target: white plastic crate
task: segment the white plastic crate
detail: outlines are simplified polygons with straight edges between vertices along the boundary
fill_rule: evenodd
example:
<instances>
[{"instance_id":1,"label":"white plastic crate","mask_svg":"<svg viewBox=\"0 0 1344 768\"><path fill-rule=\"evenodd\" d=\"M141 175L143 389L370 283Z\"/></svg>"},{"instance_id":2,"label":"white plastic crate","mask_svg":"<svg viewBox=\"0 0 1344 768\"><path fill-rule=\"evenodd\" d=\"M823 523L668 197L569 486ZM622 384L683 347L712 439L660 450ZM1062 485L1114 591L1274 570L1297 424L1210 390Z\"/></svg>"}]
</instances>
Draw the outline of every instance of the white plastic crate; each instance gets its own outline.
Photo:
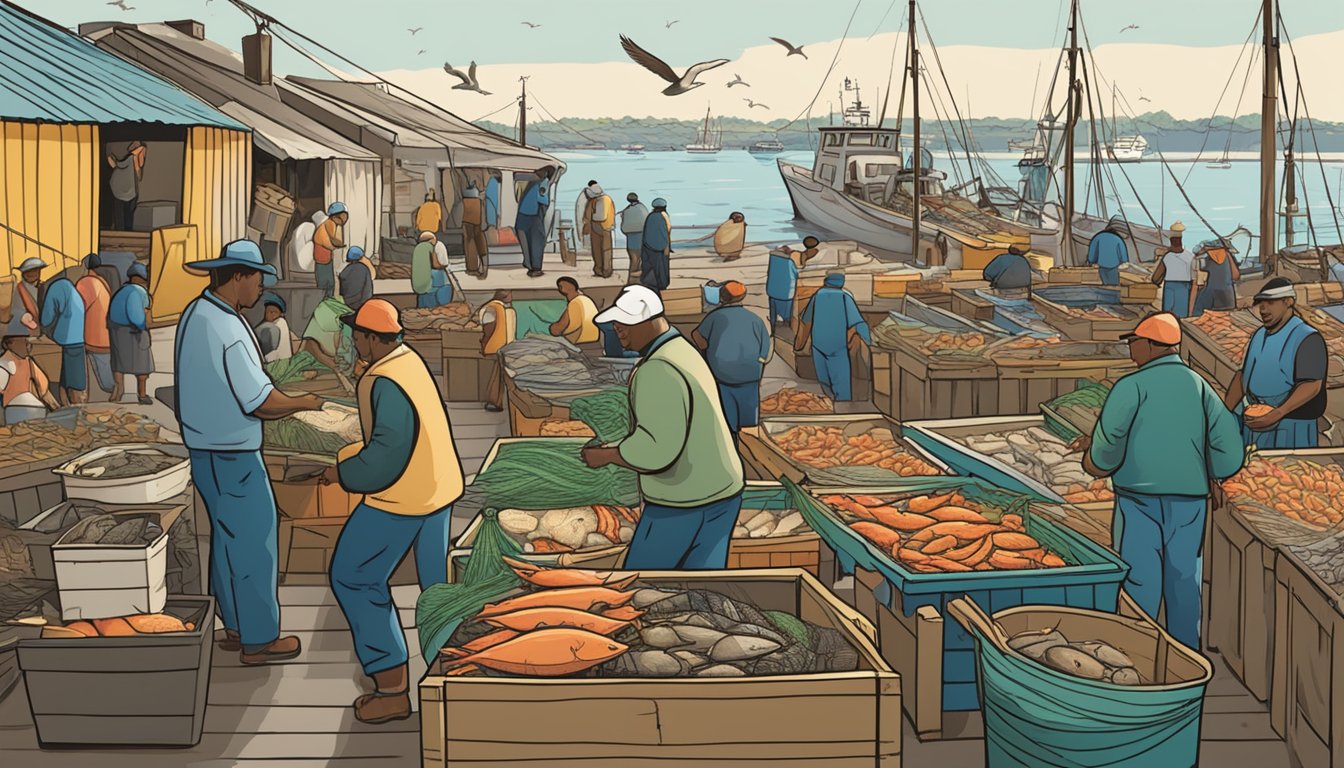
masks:
<instances>
[{"instance_id":1,"label":"white plastic crate","mask_svg":"<svg viewBox=\"0 0 1344 768\"><path fill-rule=\"evenodd\" d=\"M163 530L153 542L122 545L82 544L64 543L78 538L93 518L89 518L74 526L51 547L63 621L99 619L162 611L167 600L166 569L167 530ZM115 513L117 517L145 516L157 522L158 515L142 512Z\"/></svg>"}]
</instances>

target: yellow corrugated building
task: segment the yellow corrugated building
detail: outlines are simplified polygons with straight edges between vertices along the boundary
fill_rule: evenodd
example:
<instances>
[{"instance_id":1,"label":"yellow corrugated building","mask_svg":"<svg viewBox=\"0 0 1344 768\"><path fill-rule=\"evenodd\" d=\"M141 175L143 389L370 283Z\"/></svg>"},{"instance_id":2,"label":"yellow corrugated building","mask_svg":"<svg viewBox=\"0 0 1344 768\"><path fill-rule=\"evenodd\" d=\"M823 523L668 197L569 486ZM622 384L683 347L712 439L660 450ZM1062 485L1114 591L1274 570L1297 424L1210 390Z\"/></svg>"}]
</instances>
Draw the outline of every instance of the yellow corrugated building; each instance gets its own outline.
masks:
<instances>
[{"instance_id":1,"label":"yellow corrugated building","mask_svg":"<svg viewBox=\"0 0 1344 768\"><path fill-rule=\"evenodd\" d=\"M106 212L104 172L109 154L118 154L130 140L144 140L152 147L144 174L154 173L153 188L162 199L152 202L172 215L132 237L147 238L154 319L164 321L173 319L205 285L205 277L184 270L183 263L213 257L226 242L245 237L251 186L251 138L246 127L166 81L12 4L0 1L0 48L9 51L8 63L0 72L0 213L0 280L12 284L16 265L36 255L49 264L47 276L75 265L88 253L101 251Z\"/></svg>"}]
</instances>

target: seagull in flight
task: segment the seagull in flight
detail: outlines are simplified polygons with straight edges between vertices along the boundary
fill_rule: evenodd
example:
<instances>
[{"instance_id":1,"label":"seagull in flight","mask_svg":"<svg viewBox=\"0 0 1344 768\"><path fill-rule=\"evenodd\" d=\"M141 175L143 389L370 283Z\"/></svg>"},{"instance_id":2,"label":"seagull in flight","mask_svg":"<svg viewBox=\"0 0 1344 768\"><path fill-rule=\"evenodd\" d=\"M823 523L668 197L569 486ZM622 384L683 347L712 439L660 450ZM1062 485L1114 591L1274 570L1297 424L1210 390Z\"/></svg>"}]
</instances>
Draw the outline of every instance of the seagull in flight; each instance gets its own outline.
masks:
<instances>
[{"instance_id":1,"label":"seagull in flight","mask_svg":"<svg viewBox=\"0 0 1344 768\"><path fill-rule=\"evenodd\" d=\"M136 10L135 7L128 6L124 0L112 0L111 2L107 2L107 5L114 6L125 12Z\"/></svg>"},{"instance_id":2,"label":"seagull in flight","mask_svg":"<svg viewBox=\"0 0 1344 768\"><path fill-rule=\"evenodd\" d=\"M483 95L491 95L491 92L484 91L481 87L476 76L477 65L475 61L472 61L467 72L463 72L452 67L451 64L445 62L444 69L448 74L458 78L462 81L460 84L452 86L453 90L467 90L476 92Z\"/></svg>"},{"instance_id":3,"label":"seagull in flight","mask_svg":"<svg viewBox=\"0 0 1344 768\"><path fill-rule=\"evenodd\" d=\"M1132 30L1136 30L1140 29L1139 25L1135 24L1131 24L1119 30L1121 34L1127 31Z\"/></svg>"},{"instance_id":4,"label":"seagull in flight","mask_svg":"<svg viewBox=\"0 0 1344 768\"><path fill-rule=\"evenodd\" d=\"M745 81L741 79L740 75L734 73L734 79L728 83L727 82L727 87L732 87L736 85L740 85L750 87L750 84Z\"/></svg>"},{"instance_id":5,"label":"seagull in flight","mask_svg":"<svg viewBox=\"0 0 1344 768\"><path fill-rule=\"evenodd\" d=\"M803 51L803 46L795 46L783 39L775 37L771 37L770 39L788 49L787 56L800 55L805 59L809 58Z\"/></svg>"},{"instance_id":6,"label":"seagull in flight","mask_svg":"<svg viewBox=\"0 0 1344 768\"><path fill-rule=\"evenodd\" d=\"M670 20L665 23L665 28L669 29L675 24L679 23L679 20Z\"/></svg>"},{"instance_id":7,"label":"seagull in flight","mask_svg":"<svg viewBox=\"0 0 1344 768\"><path fill-rule=\"evenodd\" d=\"M418 55L423 55L427 52L426 49L420 49L417 54Z\"/></svg>"},{"instance_id":8,"label":"seagull in flight","mask_svg":"<svg viewBox=\"0 0 1344 768\"><path fill-rule=\"evenodd\" d=\"M522 21L521 24L533 29L538 28L543 25L534 23L528 21Z\"/></svg>"},{"instance_id":9,"label":"seagull in flight","mask_svg":"<svg viewBox=\"0 0 1344 768\"><path fill-rule=\"evenodd\" d=\"M754 108L758 107L766 109L769 109L768 105L756 102L749 98L742 99L748 104L748 108Z\"/></svg>"},{"instance_id":10,"label":"seagull in flight","mask_svg":"<svg viewBox=\"0 0 1344 768\"><path fill-rule=\"evenodd\" d=\"M621 34L620 38L622 47L631 59L669 83L668 87L661 92L665 95L672 96L683 94L704 84L696 81L697 77L707 71L729 63L728 59L719 59L695 64L688 68L684 74L679 75L665 62L640 47L629 38Z\"/></svg>"},{"instance_id":11,"label":"seagull in flight","mask_svg":"<svg viewBox=\"0 0 1344 768\"><path fill-rule=\"evenodd\" d=\"M413 36L423 29L423 27L419 27L415 28L408 28L408 32Z\"/></svg>"}]
</instances>

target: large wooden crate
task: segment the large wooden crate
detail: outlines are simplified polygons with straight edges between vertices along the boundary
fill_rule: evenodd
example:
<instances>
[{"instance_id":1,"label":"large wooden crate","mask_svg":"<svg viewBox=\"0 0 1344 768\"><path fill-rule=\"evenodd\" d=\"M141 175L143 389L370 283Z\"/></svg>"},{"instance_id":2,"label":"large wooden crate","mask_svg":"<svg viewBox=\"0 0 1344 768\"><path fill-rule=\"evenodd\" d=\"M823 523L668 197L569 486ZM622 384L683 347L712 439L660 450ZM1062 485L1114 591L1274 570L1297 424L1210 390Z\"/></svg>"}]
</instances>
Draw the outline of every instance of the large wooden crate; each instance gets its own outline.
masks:
<instances>
[{"instance_id":1,"label":"large wooden crate","mask_svg":"<svg viewBox=\"0 0 1344 768\"><path fill-rule=\"evenodd\" d=\"M709 679L539 678L444 676L436 663L419 685L423 765L427 768L530 768L569 765L591 768L655 768L681 762L709 768L775 768L781 761L832 768L899 767L901 750L900 679L880 657L871 625L801 569L644 573L641 580L663 587L710 589L749 601L763 609L791 612L804 620L841 631L859 654L859 671L771 677Z\"/></svg>"},{"instance_id":2,"label":"large wooden crate","mask_svg":"<svg viewBox=\"0 0 1344 768\"><path fill-rule=\"evenodd\" d=\"M1234 358L1209 334L1189 319L1184 319L1182 323L1182 343L1180 347L1181 357L1193 368L1204 374L1222 390L1239 374L1241 366L1240 357Z\"/></svg>"},{"instance_id":3,"label":"large wooden crate","mask_svg":"<svg viewBox=\"0 0 1344 768\"><path fill-rule=\"evenodd\" d=\"M1274 624L1266 619L1275 615L1275 569L1278 553L1232 505L1224 509L1212 511L1206 559L1209 564L1208 612L1205 631L1206 645L1222 655L1228 668L1258 700L1265 701L1270 694L1274 652Z\"/></svg>"},{"instance_id":4,"label":"large wooden crate","mask_svg":"<svg viewBox=\"0 0 1344 768\"><path fill-rule=\"evenodd\" d=\"M444 375L444 350L441 331L430 329L418 331L407 332L404 337L405 343L420 355L433 375L437 377Z\"/></svg>"},{"instance_id":5,"label":"large wooden crate","mask_svg":"<svg viewBox=\"0 0 1344 768\"><path fill-rule=\"evenodd\" d=\"M1096 356L1097 345L1087 342L1061 342L1053 346L1054 351L1076 347L1080 353L1077 357L1045 358L1036 357L1031 350L1004 350L991 354L998 371L998 391L999 399L995 415L1036 414L1042 405L1077 389L1080 384L1089 381L1113 380L1133 371L1135 367L1122 346L1117 348L1112 356Z\"/></svg>"},{"instance_id":6,"label":"large wooden crate","mask_svg":"<svg viewBox=\"0 0 1344 768\"><path fill-rule=\"evenodd\" d=\"M1119 287L1121 302L1129 304L1149 305L1160 300L1161 286L1152 283L1151 274L1145 270L1141 271L1125 269L1120 271L1120 283ZM1047 274L1048 282L1054 284L1072 284L1101 285L1099 272L1095 266L1089 267L1052 267Z\"/></svg>"},{"instance_id":7,"label":"large wooden crate","mask_svg":"<svg viewBox=\"0 0 1344 768\"><path fill-rule=\"evenodd\" d=\"M488 390L489 383L499 363L497 355L486 356L482 354L480 344L480 331L450 330L441 330L443 357L442 395L444 400L450 402L482 402Z\"/></svg>"},{"instance_id":8,"label":"large wooden crate","mask_svg":"<svg viewBox=\"0 0 1344 768\"><path fill-rule=\"evenodd\" d=\"M815 532L805 528L789 536L753 538L732 537L730 543L726 567L730 569L774 568L803 568L829 585L835 581L834 556ZM625 544L561 554L521 554L521 559L552 566L577 567L600 570L623 568L627 548ZM744 491L742 508L737 520L744 523L763 509L793 509L785 490L775 481L749 481ZM453 582L460 580L478 534L481 518L477 515L454 544L449 556L449 580ZM493 450L482 468L483 472L495 454Z\"/></svg>"},{"instance_id":9,"label":"large wooden crate","mask_svg":"<svg viewBox=\"0 0 1344 768\"><path fill-rule=\"evenodd\" d=\"M1344 768L1344 616L1341 612L1341 595L1289 551L1281 551L1275 565L1276 593L1273 618L1274 634L1274 665L1270 704L1271 723L1277 733L1285 739L1293 766L1300 768Z\"/></svg>"},{"instance_id":10,"label":"large wooden crate","mask_svg":"<svg viewBox=\"0 0 1344 768\"><path fill-rule=\"evenodd\" d=\"M1132 332L1139 322L1147 313L1143 308L1119 303L1106 306L1122 315L1118 318L1110 319L1090 318L1077 314L1064 305L1043 297L1037 291L1031 297L1039 312L1049 324L1058 329L1068 339L1082 341L1094 340L1101 341L1117 341L1125 334Z\"/></svg>"},{"instance_id":11,"label":"large wooden crate","mask_svg":"<svg viewBox=\"0 0 1344 768\"><path fill-rule=\"evenodd\" d=\"M898 421L928 418L949 418L997 413L998 395L997 372L991 358L956 355L931 354L903 337L892 341L889 351L891 361L880 364L889 377L890 397L877 404L880 410L889 403L891 409L882 411ZM896 310L919 322L954 333L981 333L990 344L1007 337L997 328L962 318L940 308L932 307L912 297L907 297ZM877 371L880 365L875 361L872 368Z\"/></svg>"},{"instance_id":12,"label":"large wooden crate","mask_svg":"<svg viewBox=\"0 0 1344 768\"><path fill-rule=\"evenodd\" d=\"M739 433L740 450L745 463L763 477L771 479L785 477L797 483L812 484L809 473L818 470L790 457L774 440L775 436L794 427L806 425L826 427L833 426L857 433L880 427L890 430L898 445L927 462L943 473L950 473L947 467L917 451L900 437L900 426L880 415L864 414L766 417L757 427L745 428ZM887 481L898 479L897 475L892 473Z\"/></svg>"}]
</instances>

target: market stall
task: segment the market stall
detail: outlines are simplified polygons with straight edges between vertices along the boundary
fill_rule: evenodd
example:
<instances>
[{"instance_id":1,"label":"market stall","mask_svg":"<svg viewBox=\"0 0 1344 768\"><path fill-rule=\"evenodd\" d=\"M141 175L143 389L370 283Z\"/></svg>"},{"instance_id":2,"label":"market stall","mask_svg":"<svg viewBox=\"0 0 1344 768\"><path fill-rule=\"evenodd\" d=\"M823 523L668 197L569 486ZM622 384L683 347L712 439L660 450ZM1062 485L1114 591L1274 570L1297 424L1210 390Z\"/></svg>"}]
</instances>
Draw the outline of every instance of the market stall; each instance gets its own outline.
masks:
<instances>
[{"instance_id":1,"label":"market stall","mask_svg":"<svg viewBox=\"0 0 1344 768\"><path fill-rule=\"evenodd\" d=\"M584 354L583 350L562 338L533 334L506 345L499 353L506 391L511 434L522 437L540 436L544 425L551 431L556 431L556 422L571 421L571 405L577 399L596 395L607 390L617 389L623 392L633 367L634 360L597 358Z\"/></svg>"},{"instance_id":2,"label":"market stall","mask_svg":"<svg viewBox=\"0 0 1344 768\"><path fill-rule=\"evenodd\" d=\"M820 415L816 416L790 416L762 419L758 427L743 429L740 434L741 451L748 468L767 478L788 478L796 482L832 485L881 485L903 477L948 474L948 468L899 437L899 426L883 417L872 415Z\"/></svg>"}]
</instances>

